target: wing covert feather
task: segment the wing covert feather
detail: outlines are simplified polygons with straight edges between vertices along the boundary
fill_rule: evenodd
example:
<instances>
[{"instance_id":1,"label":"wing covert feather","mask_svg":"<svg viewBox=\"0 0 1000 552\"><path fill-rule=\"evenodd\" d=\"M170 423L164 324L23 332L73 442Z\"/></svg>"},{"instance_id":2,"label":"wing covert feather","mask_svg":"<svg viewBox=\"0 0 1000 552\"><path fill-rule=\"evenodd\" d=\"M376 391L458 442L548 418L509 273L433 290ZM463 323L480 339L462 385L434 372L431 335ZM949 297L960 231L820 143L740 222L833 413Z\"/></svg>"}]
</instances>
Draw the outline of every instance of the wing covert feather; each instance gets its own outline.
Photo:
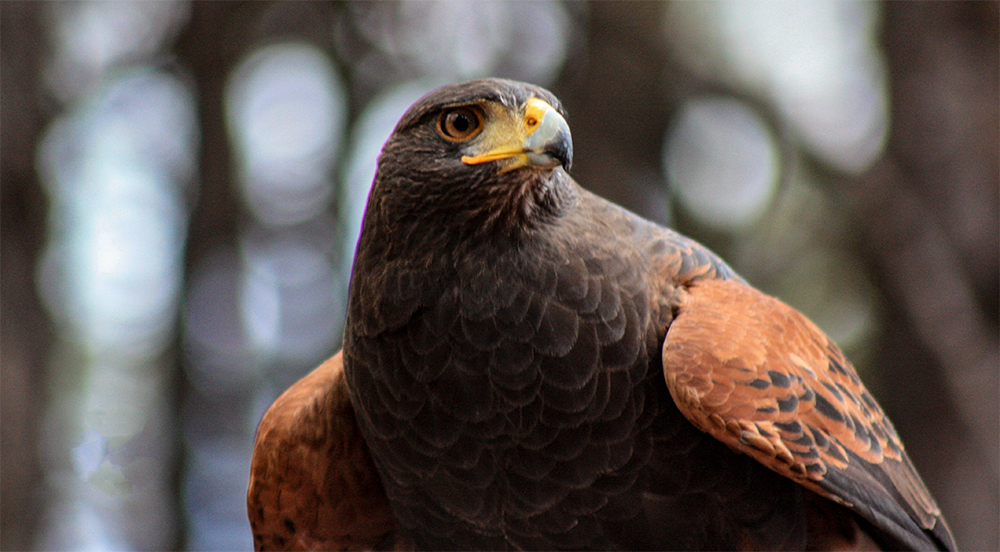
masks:
<instances>
[{"instance_id":1,"label":"wing covert feather","mask_svg":"<svg viewBox=\"0 0 1000 552\"><path fill-rule=\"evenodd\" d=\"M769 468L834 501L853 509L881 530L910 545L929 545L922 531L931 531L946 545L954 546L937 506L906 455L896 431L840 350L810 321L791 307L738 281L702 280L677 289L676 317L669 328L663 347L663 366L668 388L680 410L691 422L735 450L747 454Z\"/></svg>"},{"instance_id":2,"label":"wing covert feather","mask_svg":"<svg viewBox=\"0 0 1000 552\"><path fill-rule=\"evenodd\" d=\"M247 495L248 512L256 550L357 550L387 548L402 549L408 546L398 537L397 524L366 446L357 427L344 376L342 354L338 353L285 391L266 412L259 426L255 443Z\"/></svg>"}]
</instances>

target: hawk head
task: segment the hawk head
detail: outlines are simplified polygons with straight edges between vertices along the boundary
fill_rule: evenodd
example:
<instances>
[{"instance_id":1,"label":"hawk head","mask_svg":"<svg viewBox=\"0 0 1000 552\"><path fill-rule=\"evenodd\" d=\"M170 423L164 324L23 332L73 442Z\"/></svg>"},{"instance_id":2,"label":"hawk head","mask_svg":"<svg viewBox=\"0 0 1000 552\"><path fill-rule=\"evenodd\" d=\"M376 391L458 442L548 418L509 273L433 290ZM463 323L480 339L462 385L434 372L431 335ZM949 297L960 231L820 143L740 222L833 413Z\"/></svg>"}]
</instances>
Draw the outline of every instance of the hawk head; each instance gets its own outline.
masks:
<instances>
[{"instance_id":1,"label":"hawk head","mask_svg":"<svg viewBox=\"0 0 1000 552\"><path fill-rule=\"evenodd\" d=\"M531 227L547 216L557 213L566 191L559 184L572 160L572 139L563 108L549 91L528 84L498 79L484 79L440 88L428 94L413 105L401 119L383 149L370 198L367 217L378 217L380 212L393 213L393 224L417 224L424 232L433 228L479 233L485 230L494 235Z\"/></svg>"}]
</instances>

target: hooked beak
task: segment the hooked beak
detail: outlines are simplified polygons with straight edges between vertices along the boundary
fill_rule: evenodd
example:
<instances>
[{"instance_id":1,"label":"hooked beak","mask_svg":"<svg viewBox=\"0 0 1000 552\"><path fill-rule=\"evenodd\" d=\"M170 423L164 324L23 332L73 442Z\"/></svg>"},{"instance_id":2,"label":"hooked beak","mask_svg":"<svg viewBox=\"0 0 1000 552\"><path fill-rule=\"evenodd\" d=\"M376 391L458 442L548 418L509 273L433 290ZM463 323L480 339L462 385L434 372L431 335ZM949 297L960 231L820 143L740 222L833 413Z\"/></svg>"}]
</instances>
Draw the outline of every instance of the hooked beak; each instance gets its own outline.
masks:
<instances>
[{"instance_id":1,"label":"hooked beak","mask_svg":"<svg viewBox=\"0 0 1000 552\"><path fill-rule=\"evenodd\" d=\"M513 125L498 124L484 130L484 144L498 144L479 155L461 157L468 166L492 161L505 160L500 172L505 172L523 167L531 167L543 169L551 169L561 165L568 171L572 161L572 139L568 124L563 116L548 103L538 98L531 98L526 103L524 108Z\"/></svg>"}]
</instances>

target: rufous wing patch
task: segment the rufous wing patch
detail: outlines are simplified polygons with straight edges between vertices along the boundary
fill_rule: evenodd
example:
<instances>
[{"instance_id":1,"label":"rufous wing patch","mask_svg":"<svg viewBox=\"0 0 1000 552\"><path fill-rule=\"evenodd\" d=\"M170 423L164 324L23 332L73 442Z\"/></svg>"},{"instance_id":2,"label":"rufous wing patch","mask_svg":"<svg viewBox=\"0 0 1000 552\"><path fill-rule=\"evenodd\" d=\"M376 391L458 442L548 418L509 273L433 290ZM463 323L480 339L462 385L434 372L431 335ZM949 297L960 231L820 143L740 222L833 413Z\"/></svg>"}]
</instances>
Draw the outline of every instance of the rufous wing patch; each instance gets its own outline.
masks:
<instances>
[{"instance_id":1,"label":"rufous wing patch","mask_svg":"<svg viewBox=\"0 0 1000 552\"><path fill-rule=\"evenodd\" d=\"M662 352L665 379L672 396L682 413L695 425L737 451L750 455L762 464L820 494L849 507L855 505L826 478L833 469L868 487L890 480L892 487L873 490L894 501L897 493L925 528L933 527L939 510L905 455L897 433L842 352L806 317L782 302L738 281L702 280L678 289L677 313L666 334Z\"/></svg>"},{"instance_id":2,"label":"rufous wing patch","mask_svg":"<svg viewBox=\"0 0 1000 552\"><path fill-rule=\"evenodd\" d=\"M338 353L284 392L267 411L259 427L253 453L247 496L248 513L256 550L366 550L384 548L400 550L411 547L398 533L398 523L391 510L374 465L358 428L344 378L342 354Z\"/></svg>"}]
</instances>

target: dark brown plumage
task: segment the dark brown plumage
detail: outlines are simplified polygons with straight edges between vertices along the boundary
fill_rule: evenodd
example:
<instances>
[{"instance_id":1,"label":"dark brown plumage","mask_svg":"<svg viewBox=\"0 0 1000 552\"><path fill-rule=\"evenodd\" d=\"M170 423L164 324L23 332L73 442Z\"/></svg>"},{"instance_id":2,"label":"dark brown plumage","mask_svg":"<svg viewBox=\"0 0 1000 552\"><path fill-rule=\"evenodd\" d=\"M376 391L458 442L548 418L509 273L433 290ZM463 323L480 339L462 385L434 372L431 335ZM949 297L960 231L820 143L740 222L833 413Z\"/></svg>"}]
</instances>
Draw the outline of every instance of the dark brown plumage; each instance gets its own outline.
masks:
<instances>
[{"instance_id":1,"label":"dark brown plumage","mask_svg":"<svg viewBox=\"0 0 1000 552\"><path fill-rule=\"evenodd\" d=\"M404 115L384 148L369 201L354 267L343 356L345 380L316 371L279 399L265 417L256 444L248 503L258 549L295 541L327 547L412 547L434 549L857 549L874 548L954 549L953 539L935 503L912 466L893 427L836 346L801 314L745 284L720 258L690 239L647 221L582 189L567 174L573 148L559 102L548 91L520 83L491 79L442 88L421 99ZM343 515L311 516L313 502ZM372 512L366 524L358 523L358 507Z\"/></svg>"}]
</instances>

